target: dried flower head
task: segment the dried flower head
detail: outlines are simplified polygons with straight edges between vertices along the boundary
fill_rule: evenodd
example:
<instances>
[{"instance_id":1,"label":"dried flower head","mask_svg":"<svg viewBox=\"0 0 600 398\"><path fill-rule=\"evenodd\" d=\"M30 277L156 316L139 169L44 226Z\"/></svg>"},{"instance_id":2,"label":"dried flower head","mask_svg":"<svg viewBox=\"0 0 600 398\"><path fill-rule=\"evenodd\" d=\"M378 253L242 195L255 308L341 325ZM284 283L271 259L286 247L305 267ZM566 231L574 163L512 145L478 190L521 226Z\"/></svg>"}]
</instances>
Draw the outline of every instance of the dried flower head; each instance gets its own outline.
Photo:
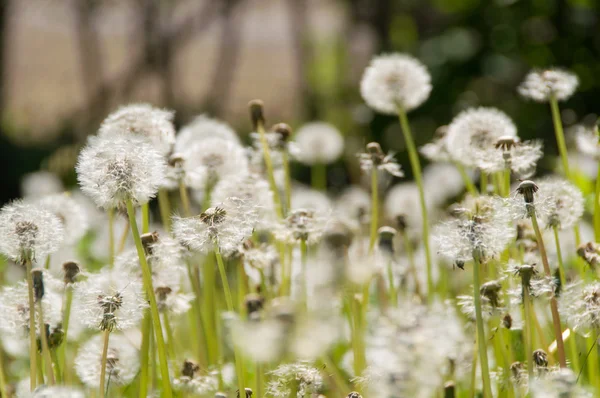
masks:
<instances>
[{"instance_id":1,"label":"dried flower head","mask_svg":"<svg viewBox=\"0 0 600 398\"><path fill-rule=\"evenodd\" d=\"M79 183L83 192L91 198L101 208L124 208L126 200L130 200L137 205L146 203L155 196L165 175L166 165L164 158L157 150L144 139L134 136L117 135L108 137L90 137L87 144L80 153L76 169Z\"/></svg>"},{"instance_id":2,"label":"dried flower head","mask_svg":"<svg viewBox=\"0 0 600 398\"><path fill-rule=\"evenodd\" d=\"M344 139L338 129L329 123L321 122L312 122L304 125L297 130L294 140L298 150L295 158L300 162L307 165L324 164L329 164L334 162L342 155L344 148Z\"/></svg>"},{"instance_id":3,"label":"dried flower head","mask_svg":"<svg viewBox=\"0 0 600 398\"><path fill-rule=\"evenodd\" d=\"M361 169L366 173L368 173L375 168L376 170L389 173L391 175L398 177L403 177L404 175L399 164L395 161L393 153L384 154L379 144L375 142L372 142L366 145L366 152L357 154L359 160Z\"/></svg>"},{"instance_id":4,"label":"dried flower head","mask_svg":"<svg viewBox=\"0 0 600 398\"><path fill-rule=\"evenodd\" d=\"M577 76L569 71L554 68L543 70L535 70L530 72L518 88L519 93L523 96L538 102L548 102L553 97L560 101L565 100L572 96L578 86L579 82Z\"/></svg>"},{"instance_id":5,"label":"dried flower head","mask_svg":"<svg viewBox=\"0 0 600 398\"><path fill-rule=\"evenodd\" d=\"M239 143L239 138L235 131L226 123L216 119L211 118L206 115L199 115L181 129L177 135L175 146L175 151L180 153L184 152L196 144L211 138L217 138L238 143Z\"/></svg>"},{"instance_id":6,"label":"dried flower head","mask_svg":"<svg viewBox=\"0 0 600 398\"><path fill-rule=\"evenodd\" d=\"M209 209L197 216L188 218L174 217L173 222L173 232L176 238L183 246L201 253L207 253L213 250L217 244L223 253L227 255L236 251L241 243L251 235L257 220L257 212L255 206L243 199L236 197L228 197L220 204Z\"/></svg>"},{"instance_id":7,"label":"dried flower head","mask_svg":"<svg viewBox=\"0 0 600 398\"><path fill-rule=\"evenodd\" d=\"M75 283L76 279L79 274L81 270L79 264L73 261L64 262L62 266L64 274L64 279L63 279L65 284L71 284Z\"/></svg>"},{"instance_id":8,"label":"dried flower head","mask_svg":"<svg viewBox=\"0 0 600 398\"><path fill-rule=\"evenodd\" d=\"M44 259L59 248L64 236L64 230L60 219L49 211L38 205L24 203L16 201L3 207L0 211L0 252L12 260L20 264L39 259Z\"/></svg>"},{"instance_id":9,"label":"dried flower head","mask_svg":"<svg viewBox=\"0 0 600 398\"><path fill-rule=\"evenodd\" d=\"M141 104L132 104L120 107L118 110L110 114L103 122L99 130L98 135L102 137L109 137L120 136L128 133L142 137L148 140L154 147L159 152L164 155L168 154L172 149L175 142L175 130L173 124L174 111L162 109L154 107L149 104Z\"/></svg>"},{"instance_id":10,"label":"dried flower head","mask_svg":"<svg viewBox=\"0 0 600 398\"><path fill-rule=\"evenodd\" d=\"M126 385L130 383L137 375L140 366L139 361L139 352L125 337L119 334L111 334L109 341L106 368L106 382L111 384ZM75 359L75 370L80 380L89 388L98 388L101 371L101 360L103 349L103 336L98 333L81 346Z\"/></svg>"},{"instance_id":11,"label":"dried flower head","mask_svg":"<svg viewBox=\"0 0 600 398\"><path fill-rule=\"evenodd\" d=\"M65 193L46 196L40 199L38 203L41 207L49 211L58 217L63 225L65 244L73 244L79 241L88 230L88 217L86 212L81 203L76 200L69 194Z\"/></svg>"},{"instance_id":12,"label":"dried flower head","mask_svg":"<svg viewBox=\"0 0 600 398\"><path fill-rule=\"evenodd\" d=\"M115 329L122 330L136 326L143 316L143 310L148 306L143 294L141 279L120 269L103 269L100 273L90 275L86 281L76 284L74 290L73 313L78 315L79 321L91 329L111 331Z\"/></svg>"},{"instance_id":13,"label":"dried flower head","mask_svg":"<svg viewBox=\"0 0 600 398\"><path fill-rule=\"evenodd\" d=\"M288 217L277 224L273 232L278 240L294 243L295 242L304 241L310 244L318 242L325 231L329 218L318 211L302 209L290 210Z\"/></svg>"},{"instance_id":14,"label":"dried flower head","mask_svg":"<svg viewBox=\"0 0 600 398\"><path fill-rule=\"evenodd\" d=\"M418 60L406 54L387 54L373 58L364 73L361 82L361 94L368 106L379 112L387 114L397 114L398 107L402 107L406 112L416 108L426 101L430 94L432 88L431 83L431 77L425 66Z\"/></svg>"},{"instance_id":15,"label":"dried flower head","mask_svg":"<svg viewBox=\"0 0 600 398\"><path fill-rule=\"evenodd\" d=\"M275 398L286 398L290 396L291 392L295 390L298 398L307 397L320 392L324 385L324 380L318 369L305 362L298 362L294 363L281 365L274 370L270 372L271 380L267 387L267 394Z\"/></svg>"},{"instance_id":16,"label":"dried flower head","mask_svg":"<svg viewBox=\"0 0 600 398\"><path fill-rule=\"evenodd\" d=\"M468 109L458 114L449 125L446 140L446 145L451 158L467 166L474 167L479 167L478 161L485 159L487 152L491 149L493 150L497 142L501 137L516 136L516 127L510 118L503 112L497 109L480 107Z\"/></svg>"}]
</instances>

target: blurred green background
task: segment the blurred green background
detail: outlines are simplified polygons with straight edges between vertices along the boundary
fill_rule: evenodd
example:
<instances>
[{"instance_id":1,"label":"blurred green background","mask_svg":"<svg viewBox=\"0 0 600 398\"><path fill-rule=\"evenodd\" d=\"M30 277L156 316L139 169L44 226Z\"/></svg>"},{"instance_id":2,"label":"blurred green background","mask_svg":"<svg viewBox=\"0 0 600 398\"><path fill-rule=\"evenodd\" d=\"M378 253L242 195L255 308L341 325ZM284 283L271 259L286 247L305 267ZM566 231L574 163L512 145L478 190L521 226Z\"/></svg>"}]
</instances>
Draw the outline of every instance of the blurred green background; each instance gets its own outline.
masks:
<instances>
[{"instance_id":1,"label":"blurred green background","mask_svg":"<svg viewBox=\"0 0 600 398\"><path fill-rule=\"evenodd\" d=\"M600 81L600 56L599 2L589 0L160 0L0 0L0 126L1 203L19 196L19 182L23 174L42 168L58 173L68 185L75 182L73 167L77 153L86 136L94 133L105 116L121 104L142 101L174 109L179 127L201 112L227 120L243 137L250 132L246 103L253 98L264 99L269 124L284 121L296 128L308 120L326 120L336 125L347 138L346 158L328 171L334 189L356 179L355 153L368 141L379 140L384 148L396 151L402 164L408 165L399 129L394 118L374 114L364 106L357 89L362 72L374 54L393 51L408 52L420 58L432 72L434 89L429 101L409 115L419 147L429 141L438 126L446 124L461 110L473 106L495 106L512 116L523 139L544 138L547 155L556 154L549 107L520 99L515 89L531 67L560 66L573 70L580 77L580 87L575 96L561 106L564 124L595 123ZM294 171L300 180L309 180L307 171L299 167Z\"/></svg>"}]
</instances>

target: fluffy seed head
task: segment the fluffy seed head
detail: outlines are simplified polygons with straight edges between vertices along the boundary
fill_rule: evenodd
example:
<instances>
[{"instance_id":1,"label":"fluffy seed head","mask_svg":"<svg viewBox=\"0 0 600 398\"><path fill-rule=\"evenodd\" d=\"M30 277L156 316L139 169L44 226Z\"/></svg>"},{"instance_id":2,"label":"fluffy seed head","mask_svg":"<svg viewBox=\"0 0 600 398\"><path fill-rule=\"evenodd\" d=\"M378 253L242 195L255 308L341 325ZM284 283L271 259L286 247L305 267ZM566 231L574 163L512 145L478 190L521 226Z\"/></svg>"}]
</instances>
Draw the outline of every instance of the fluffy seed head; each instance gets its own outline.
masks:
<instances>
[{"instance_id":1,"label":"fluffy seed head","mask_svg":"<svg viewBox=\"0 0 600 398\"><path fill-rule=\"evenodd\" d=\"M88 230L88 217L86 212L81 203L73 198L70 194L65 193L46 196L39 200L39 205L43 208L49 211L58 217L62 224L65 236L65 244L73 244L79 241Z\"/></svg>"},{"instance_id":2,"label":"fluffy seed head","mask_svg":"<svg viewBox=\"0 0 600 398\"><path fill-rule=\"evenodd\" d=\"M530 72L518 88L519 93L523 96L538 102L548 102L552 96L561 101L565 100L572 96L578 86L579 82L577 76L569 71L554 68L543 70L535 70Z\"/></svg>"},{"instance_id":3,"label":"fluffy seed head","mask_svg":"<svg viewBox=\"0 0 600 398\"><path fill-rule=\"evenodd\" d=\"M494 108L487 108L481 107L466 110L458 114L449 125L446 140L447 149L452 159L471 167L478 167L477 161L485 158L486 154L486 150L493 149L500 138L511 136L516 136L516 127L510 118L504 113Z\"/></svg>"},{"instance_id":4,"label":"fluffy seed head","mask_svg":"<svg viewBox=\"0 0 600 398\"><path fill-rule=\"evenodd\" d=\"M116 135L108 137L90 137L87 144L80 153L76 169L79 183L83 192L95 201L98 206L104 208L124 208L126 200L130 200L137 205L146 203L155 196L165 176L166 170L166 164L163 156L150 144L145 139L133 136Z\"/></svg>"},{"instance_id":5,"label":"fluffy seed head","mask_svg":"<svg viewBox=\"0 0 600 398\"><path fill-rule=\"evenodd\" d=\"M218 138L237 143L239 143L239 138L235 131L227 124L219 120L211 118L205 115L198 116L180 130L177 136L175 146L175 152L182 153L194 145L210 138Z\"/></svg>"},{"instance_id":6,"label":"fluffy seed head","mask_svg":"<svg viewBox=\"0 0 600 398\"><path fill-rule=\"evenodd\" d=\"M175 142L175 130L172 122L174 115L173 111L157 108L150 105L141 103L143 104L133 104L121 107L116 111L110 114L103 122L99 130L98 135L102 137L109 137L120 136L124 134L131 134L145 138L152 144L157 151L164 155L168 154L172 149Z\"/></svg>"},{"instance_id":7,"label":"fluffy seed head","mask_svg":"<svg viewBox=\"0 0 600 398\"><path fill-rule=\"evenodd\" d=\"M374 168L380 171L389 173L391 175L398 177L403 177L404 175L399 164L395 161L393 152L385 155L378 143L373 142L368 144L367 143L366 152L357 154L360 164L361 169L366 173L371 172Z\"/></svg>"},{"instance_id":8,"label":"fluffy seed head","mask_svg":"<svg viewBox=\"0 0 600 398\"><path fill-rule=\"evenodd\" d=\"M302 209L295 209L290 212L287 218L277 225L274 231L275 236L279 240L293 243L301 241L305 241L308 243L316 243L322 236L325 230L329 220L327 216L318 211Z\"/></svg>"},{"instance_id":9,"label":"fluffy seed head","mask_svg":"<svg viewBox=\"0 0 600 398\"><path fill-rule=\"evenodd\" d=\"M323 387L324 381L318 369L313 367L307 363L301 362L281 365L274 370L270 372L271 380L267 387L267 393L274 398L280 398L289 397L293 387L298 398L311 396L313 394L318 394Z\"/></svg>"},{"instance_id":10,"label":"fluffy seed head","mask_svg":"<svg viewBox=\"0 0 600 398\"><path fill-rule=\"evenodd\" d=\"M520 177L528 177L534 173L538 160L543 156L542 145L542 141L532 141L520 142L517 137L509 136L500 138L493 147L488 147L479 152L480 158L474 160L478 168L489 173L493 173L508 169Z\"/></svg>"},{"instance_id":11,"label":"fluffy seed head","mask_svg":"<svg viewBox=\"0 0 600 398\"><path fill-rule=\"evenodd\" d=\"M580 190L573 184L563 179L554 177L550 177L539 181L538 184L539 187L538 200L548 203L549 210L542 219L548 229L555 226L561 229L567 229L573 227L579 220L582 216L584 211L584 199Z\"/></svg>"},{"instance_id":12,"label":"fluffy seed head","mask_svg":"<svg viewBox=\"0 0 600 398\"><path fill-rule=\"evenodd\" d=\"M58 249L63 240L64 234L63 225L58 217L37 204L28 204L17 201L3 207L0 211L0 251L10 259L20 264L24 264L28 261L42 260Z\"/></svg>"},{"instance_id":13,"label":"fluffy seed head","mask_svg":"<svg viewBox=\"0 0 600 398\"><path fill-rule=\"evenodd\" d=\"M600 282L594 282L586 285L580 281L572 283L563 288L559 302L559 309L567 324L575 331L586 335L593 331L600 331Z\"/></svg>"},{"instance_id":14,"label":"fluffy seed head","mask_svg":"<svg viewBox=\"0 0 600 398\"><path fill-rule=\"evenodd\" d=\"M426 101L430 94L432 88L431 83L431 77L425 66L418 60L406 54L386 54L374 58L364 72L361 82L361 94L367 105L379 112L387 114L396 114L399 106L408 111L416 108Z\"/></svg>"},{"instance_id":15,"label":"fluffy seed head","mask_svg":"<svg viewBox=\"0 0 600 398\"><path fill-rule=\"evenodd\" d=\"M600 137L598 133L598 129L596 125L592 128L585 126L578 126L575 131L576 135L576 141L577 147L580 152L584 154L592 157L596 159L600 159Z\"/></svg>"},{"instance_id":16,"label":"fluffy seed head","mask_svg":"<svg viewBox=\"0 0 600 398\"><path fill-rule=\"evenodd\" d=\"M298 149L297 160L306 165L325 164L329 164L334 162L342 155L344 148L344 139L339 130L329 123L321 122L312 122L306 124L299 128L294 138L294 141Z\"/></svg>"}]
</instances>

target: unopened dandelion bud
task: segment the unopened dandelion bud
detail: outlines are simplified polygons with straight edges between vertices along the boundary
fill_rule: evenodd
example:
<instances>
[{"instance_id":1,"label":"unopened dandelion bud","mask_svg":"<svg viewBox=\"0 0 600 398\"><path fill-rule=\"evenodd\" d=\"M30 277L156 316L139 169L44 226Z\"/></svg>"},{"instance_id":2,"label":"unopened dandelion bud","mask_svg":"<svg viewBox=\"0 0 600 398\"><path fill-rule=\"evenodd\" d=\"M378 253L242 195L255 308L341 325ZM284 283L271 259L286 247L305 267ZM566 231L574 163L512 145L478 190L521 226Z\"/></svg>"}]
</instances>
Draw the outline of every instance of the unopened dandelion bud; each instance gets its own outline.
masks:
<instances>
[{"instance_id":1,"label":"unopened dandelion bud","mask_svg":"<svg viewBox=\"0 0 600 398\"><path fill-rule=\"evenodd\" d=\"M275 125L274 125L272 129L279 137L280 141L283 142L287 142L290 138L292 133L292 129L291 128L288 124L284 123L279 123Z\"/></svg>"},{"instance_id":2,"label":"unopened dandelion bud","mask_svg":"<svg viewBox=\"0 0 600 398\"><path fill-rule=\"evenodd\" d=\"M159 238L159 235L157 231L149 233L142 234L140 238L141 238L142 244L145 250L146 254L152 254L152 245L158 242Z\"/></svg>"},{"instance_id":3,"label":"unopened dandelion bud","mask_svg":"<svg viewBox=\"0 0 600 398\"><path fill-rule=\"evenodd\" d=\"M253 393L252 389L248 388L245 388L245 398L251 398L253 394ZM238 389L236 392L236 394L237 398L240 398L240 393Z\"/></svg>"},{"instance_id":4,"label":"unopened dandelion bud","mask_svg":"<svg viewBox=\"0 0 600 398\"><path fill-rule=\"evenodd\" d=\"M502 323L503 327L510 330L513 322L512 317L508 312L504 317L503 316Z\"/></svg>"},{"instance_id":5,"label":"unopened dandelion bud","mask_svg":"<svg viewBox=\"0 0 600 398\"><path fill-rule=\"evenodd\" d=\"M454 398L456 394L456 389L454 381L449 381L445 383L444 388L444 398Z\"/></svg>"},{"instance_id":6,"label":"unopened dandelion bud","mask_svg":"<svg viewBox=\"0 0 600 398\"><path fill-rule=\"evenodd\" d=\"M480 295L488 299L493 308L499 307L499 293L501 290L501 284L497 281L490 281L481 285L480 290Z\"/></svg>"},{"instance_id":7,"label":"unopened dandelion bud","mask_svg":"<svg viewBox=\"0 0 600 398\"><path fill-rule=\"evenodd\" d=\"M34 298L37 303L43 298L44 294L44 289L43 272L40 268L36 268L31 271L31 274L33 281Z\"/></svg>"},{"instance_id":8,"label":"unopened dandelion bud","mask_svg":"<svg viewBox=\"0 0 600 398\"><path fill-rule=\"evenodd\" d=\"M264 305L264 297L260 295L256 294L248 294L245 298L245 305L248 316L248 318L251 318L263 309Z\"/></svg>"},{"instance_id":9,"label":"unopened dandelion bud","mask_svg":"<svg viewBox=\"0 0 600 398\"><path fill-rule=\"evenodd\" d=\"M183 364L181 372L182 376L185 376L190 378L190 379L194 378L194 376L200 369L199 365L196 363L190 360L185 360Z\"/></svg>"},{"instance_id":10,"label":"unopened dandelion bud","mask_svg":"<svg viewBox=\"0 0 600 398\"><path fill-rule=\"evenodd\" d=\"M75 283L77 275L80 273L80 268L77 262L71 261L70 261L63 263L62 267L64 274L64 279L63 279L65 284L70 284Z\"/></svg>"},{"instance_id":11,"label":"unopened dandelion bud","mask_svg":"<svg viewBox=\"0 0 600 398\"><path fill-rule=\"evenodd\" d=\"M532 357L536 367L543 368L547 368L548 364L548 358L547 354L544 350L540 349L533 351Z\"/></svg>"},{"instance_id":12,"label":"unopened dandelion bud","mask_svg":"<svg viewBox=\"0 0 600 398\"><path fill-rule=\"evenodd\" d=\"M378 245L380 250L385 253L389 255L393 255L394 251L394 247L393 240L396 234L396 230L394 228L387 226L383 226L378 229L379 242Z\"/></svg>"},{"instance_id":13,"label":"unopened dandelion bud","mask_svg":"<svg viewBox=\"0 0 600 398\"><path fill-rule=\"evenodd\" d=\"M346 398L362 398L362 395L357 392L352 392L348 394Z\"/></svg>"},{"instance_id":14,"label":"unopened dandelion bud","mask_svg":"<svg viewBox=\"0 0 600 398\"><path fill-rule=\"evenodd\" d=\"M258 99L254 99L249 102L248 107L249 105L250 116L253 127L255 131L257 130L259 125L264 126L265 121L264 114L264 105L263 101Z\"/></svg>"}]
</instances>

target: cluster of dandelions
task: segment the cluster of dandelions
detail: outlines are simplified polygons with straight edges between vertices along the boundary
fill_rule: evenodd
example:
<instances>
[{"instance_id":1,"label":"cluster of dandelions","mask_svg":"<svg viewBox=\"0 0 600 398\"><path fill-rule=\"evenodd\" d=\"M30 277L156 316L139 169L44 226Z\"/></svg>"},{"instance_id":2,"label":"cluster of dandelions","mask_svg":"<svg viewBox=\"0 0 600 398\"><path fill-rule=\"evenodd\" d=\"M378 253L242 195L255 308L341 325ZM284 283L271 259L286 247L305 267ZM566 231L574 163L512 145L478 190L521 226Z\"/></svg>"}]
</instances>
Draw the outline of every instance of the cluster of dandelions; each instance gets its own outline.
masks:
<instances>
[{"instance_id":1,"label":"cluster of dandelions","mask_svg":"<svg viewBox=\"0 0 600 398\"><path fill-rule=\"evenodd\" d=\"M575 93L578 78L564 70L533 71L518 90L525 98L551 103L564 174L537 179L535 167L544 154L540 141L522 141L510 116L496 107L463 109L419 152L432 162L422 172L407 113L425 103L434 87L426 65L405 53L375 56L363 75L359 93L375 112L398 114L415 182L398 182L409 169L374 141L355 157L347 150L343 132L328 122L312 121L294 130L282 122L268 128L262 101L250 102L249 147L228 124L201 114L177 132L173 112L144 104L125 105L109 115L82 149L76 167L79 188L67 193L57 177L44 172L24 180L24 199L5 206L0 212L0 250L12 264L4 268L0 293L1 341L0 394L8 397L14 384L18 396L171 396L230 397L341 397L456 396L457 390L485 396L585 396L600 392L596 340L600 327L600 289L594 280L600 255L600 212L589 213L579 181L571 177L557 105ZM329 166L343 158L364 174L335 195L328 187L339 184ZM579 151L598 160L597 131L577 130ZM311 187L292 179L293 164L310 169ZM591 217L595 234L592 238L586 223ZM583 372L582 384L573 377Z\"/></svg>"}]
</instances>

